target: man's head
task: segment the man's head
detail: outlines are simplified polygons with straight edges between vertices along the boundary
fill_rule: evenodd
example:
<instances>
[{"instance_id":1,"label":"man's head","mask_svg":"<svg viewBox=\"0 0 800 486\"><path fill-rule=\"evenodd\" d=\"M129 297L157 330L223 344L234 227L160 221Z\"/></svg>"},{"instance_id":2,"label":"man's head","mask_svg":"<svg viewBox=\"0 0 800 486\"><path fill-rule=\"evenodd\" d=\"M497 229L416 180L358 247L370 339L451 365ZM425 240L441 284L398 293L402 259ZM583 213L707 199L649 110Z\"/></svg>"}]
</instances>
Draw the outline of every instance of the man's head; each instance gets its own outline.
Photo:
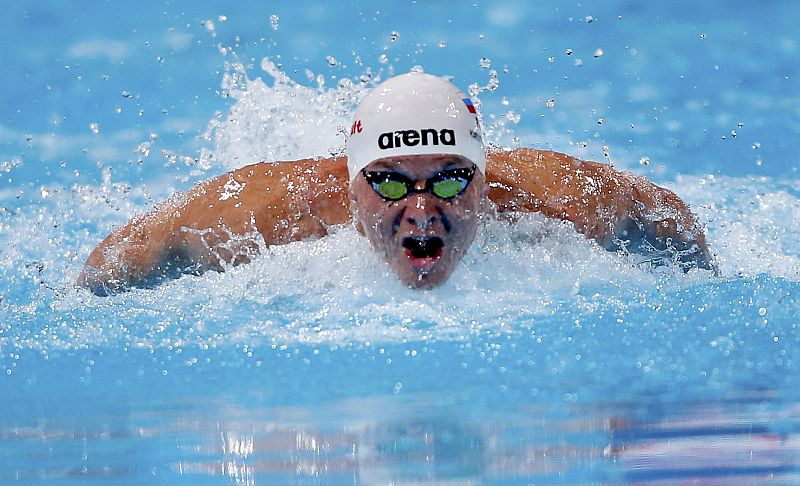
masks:
<instances>
[{"instance_id":1,"label":"man's head","mask_svg":"<svg viewBox=\"0 0 800 486\"><path fill-rule=\"evenodd\" d=\"M476 112L469 98L446 80L428 74L410 73L389 80L378 86L363 99L356 112L348 148L348 165L353 213L358 230L368 238L373 246L385 259L401 281L415 288L430 288L445 282L472 242L477 229L479 211L485 189L485 153Z\"/></svg>"}]
</instances>

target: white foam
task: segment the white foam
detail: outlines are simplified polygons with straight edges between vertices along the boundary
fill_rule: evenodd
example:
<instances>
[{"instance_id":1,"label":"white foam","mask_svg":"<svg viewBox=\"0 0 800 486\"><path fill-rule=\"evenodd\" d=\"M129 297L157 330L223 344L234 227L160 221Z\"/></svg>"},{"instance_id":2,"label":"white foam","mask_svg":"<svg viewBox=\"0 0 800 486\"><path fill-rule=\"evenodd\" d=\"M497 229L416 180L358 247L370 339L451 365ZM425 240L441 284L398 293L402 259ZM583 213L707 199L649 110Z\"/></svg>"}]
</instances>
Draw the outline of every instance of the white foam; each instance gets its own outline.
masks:
<instances>
[{"instance_id":1,"label":"white foam","mask_svg":"<svg viewBox=\"0 0 800 486\"><path fill-rule=\"evenodd\" d=\"M266 59L263 64L271 79L271 87L259 77L251 79L243 71L235 69L224 76L223 87L225 93L237 101L222 121L214 120L210 123L208 137L213 138L215 146L214 151L205 151L201 159L212 158L217 166L230 169L261 161L294 160L311 157L336 155L344 152L345 136L350 125L350 114L360 98L367 92L366 87L344 80L337 89L327 88L320 84L315 87L307 87L290 80Z\"/></svg>"}]
</instances>

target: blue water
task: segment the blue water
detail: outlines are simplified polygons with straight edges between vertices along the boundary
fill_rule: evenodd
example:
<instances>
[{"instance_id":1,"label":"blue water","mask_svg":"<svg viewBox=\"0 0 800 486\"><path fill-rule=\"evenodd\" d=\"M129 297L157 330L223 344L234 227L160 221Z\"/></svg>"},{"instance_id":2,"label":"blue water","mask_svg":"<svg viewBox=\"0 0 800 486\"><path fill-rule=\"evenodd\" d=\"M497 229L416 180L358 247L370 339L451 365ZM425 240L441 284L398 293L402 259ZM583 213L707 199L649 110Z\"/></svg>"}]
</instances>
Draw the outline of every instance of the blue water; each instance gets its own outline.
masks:
<instances>
[{"instance_id":1,"label":"blue water","mask_svg":"<svg viewBox=\"0 0 800 486\"><path fill-rule=\"evenodd\" d=\"M301 2L255 7L249 4L18 2L6 6L0 25L0 59L5 72L0 97L0 483L51 481L63 484L800 484L800 378L796 353L800 339L800 178L795 143L800 138L799 3L620 2L381 2L357 5ZM647 176L684 197L705 225L721 274L664 267L651 269L631 257L605 252L564 224L531 214L511 223L487 219L465 260L445 286L425 293L404 288L349 225L323 239L269 248L252 264L102 299L71 285L91 249L117 225L196 182L250 162L339 153L352 107L375 81L412 69L450 76L480 102L489 139L493 144L554 149Z\"/></svg>"}]
</instances>

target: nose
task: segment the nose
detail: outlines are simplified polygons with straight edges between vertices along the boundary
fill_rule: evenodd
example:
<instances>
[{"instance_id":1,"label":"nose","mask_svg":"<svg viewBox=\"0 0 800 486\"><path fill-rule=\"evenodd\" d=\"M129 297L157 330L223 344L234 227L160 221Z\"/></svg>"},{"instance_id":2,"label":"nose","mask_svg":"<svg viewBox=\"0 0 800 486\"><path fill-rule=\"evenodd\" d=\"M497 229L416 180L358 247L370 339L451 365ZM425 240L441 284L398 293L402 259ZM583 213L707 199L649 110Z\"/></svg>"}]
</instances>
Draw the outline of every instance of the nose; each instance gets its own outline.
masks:
<instances>
[{"instance_id":1,"label":"nose","mask_svg":"<svg viewBox=\"0 0 800 486\"><path fill-rule=\"evenodd\" d=\"M436 208L436 204L431 200L427 194L415 194L409 198L404 215L407 223L417 227L419 231L424 231L435 224L441 217L439 210Z\"/></svg>"}]
</instances>

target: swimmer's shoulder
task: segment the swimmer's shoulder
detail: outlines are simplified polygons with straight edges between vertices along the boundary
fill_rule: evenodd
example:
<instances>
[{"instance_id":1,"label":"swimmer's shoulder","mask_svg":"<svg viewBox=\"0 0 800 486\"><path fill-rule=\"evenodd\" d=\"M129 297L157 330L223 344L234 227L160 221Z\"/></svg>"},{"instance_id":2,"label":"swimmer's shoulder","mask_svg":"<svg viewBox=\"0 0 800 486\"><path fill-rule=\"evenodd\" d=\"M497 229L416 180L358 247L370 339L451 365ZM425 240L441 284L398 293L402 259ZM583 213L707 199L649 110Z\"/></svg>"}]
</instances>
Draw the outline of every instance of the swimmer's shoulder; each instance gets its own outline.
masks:
<instances>
[{"instance_id":1,"label":"swimmer's shoulder","mask_svg":"<svg viewBox=\"0 0 800 486\"><path fill-rule=\"evenodd\" d=\"M544 150L532 148L515 148L513 149L490 149L487 153L487 173L498 171L523 171L527 172L536 171L568 170L580 167L589 163L566 154L550 150Z\"/></svg>"},{"instance_id":2,"label":"swimmer's shoulder","mask_svg":"<svg viewBox=\"0 0 800 486\"><path fill-rule=\"evenodd\" d=\"M193 188L190 194L190 198L204 196L227 199L226 194L242 194L271 192L282 193L312 181L316 183L323 183L333 189L346 190L349 182L346 157L329 157L327 158L311 158L296 160L264 161L251 164L235 169L202 182Z\"/></svg>"},{"instance_id":3,"label":"swimmer's shoulder","mask_svg":"<svg viewBox=\"0 0 800 486\"><path fill-rule=\"evenodd\" d=\"M297 160L254 163L218 176L196 186L189 198L195 202L194 207L199 208L204 212L210 210L210 214L195 214L195 218L207 224L208 217L218 220L233 221L255 215L257 221L264 221L258 226L265 228L308 217L311 225L315 226L319 220L326 225L340 224L349 220L349 177L345 157L313 158Z\"/></svg>"}]
</instances>

